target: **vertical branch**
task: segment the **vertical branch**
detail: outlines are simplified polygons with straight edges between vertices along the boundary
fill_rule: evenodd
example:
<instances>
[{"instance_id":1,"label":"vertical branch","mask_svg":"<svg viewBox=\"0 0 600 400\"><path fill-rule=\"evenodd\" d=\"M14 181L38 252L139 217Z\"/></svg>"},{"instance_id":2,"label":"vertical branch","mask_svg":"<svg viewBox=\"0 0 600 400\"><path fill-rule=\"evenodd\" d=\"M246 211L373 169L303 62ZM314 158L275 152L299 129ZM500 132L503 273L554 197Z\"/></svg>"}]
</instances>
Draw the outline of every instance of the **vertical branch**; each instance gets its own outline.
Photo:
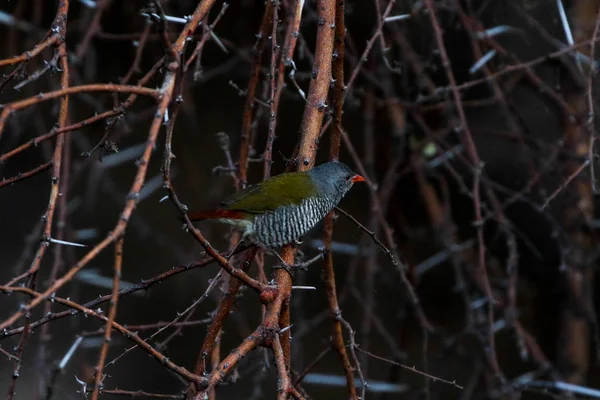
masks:
<instances>
[{"instance_id":1,"label":"vertical branch","mask_svg":"<svg viewBox=\"0 0 600 400\"><path fill-rule=\"evenodd\" d=\"M319 0L317 4L318 12L318 29L316 42L315 57L307 99L300 130L300 141L297 159L299 171L306 171L314 166L319 143L319 135L324 116L324 112L327 107L327 97L332 77L331 66L333 54L333 47L335 28L335 0Z\"/></svg>"},{"instance_id":2,"label":"vertical branch","mask_svg":"<svg viewBox=\"0 0 600 400\"><path fill-rule=\"evenodd\" d=\"M351 399L358 399L354 379L353 369L344 341L341 322L342 316L337 297L335 273L333 265L333 253L331 249L333 232L333 211L325 217L323 241L325 247L324 270L324 283L328 301L329 311L333 319L332 326L331 346L339 356L345 373L347 390ZM345 0L337 0L335 14L335 29L333 59L333 80L334 84L333 97L333 120L329 153L330 160L338 160L342 131L342 116L344 97L344 53L345 25L344 20Z\"/></svg>"},{"instance_id":3,"label":"vertical branch","mask_svg":"<svg viewBox=\"0 0 600 400\"><path fill-rule=\"evenodd\" d=\"M232 308L242 283L239 279L230 278L229 283L229 290L220 303L213 319L209 327L201 348L194 371L195 374L201 376L206 373L206 363L208 358L221 330L225 320ZM256 247L249 250L242 267L243 272L248 271L257 252ZM187 392L191 395L195 394L198 388L191 385Z\"/></svg>"},{"instance_id":4,"label":"vertical branch","mask_svg":"<svg viewBox=\"0 0 600 400\"><path fill-rule=\"evenodd\" d=\"M159 91L159 104L148 133L146 145L138 164L138 168L128 196L115 228L100 242L83 257L68 271L45 291L26 304L22 308L0 323L0 330L8 327L20 318L49 297L57 290L62 287L68 282L95 257L110 244L117 240L124 232L136 207L140 191L145 181L149 162L164 118L171 100L176 79L176 72L179 66L180 59L168 61L165 77ZM177 55L182 54L188 37L193 34L199 23L210 10L216 0L203 0L198 5L181 33L172 47L173 53ZM103 90L118 90L118 86L106 84L100 85ZM136 87L135 91L139 93L155 93L154 90ZM221 262L227 263L211 248L212 254ZM54 96L67 94L62 90L53 92ZM64 8L68 1L63 0L60 4ZM4 122L0 117L0 129ZM66 111L63 107L62 111L66 118ZM66 63L66 57L62 57L64 63ZM26 100L20 104L28 104ZM63 101L61 105L67 104Z\"/></svg>"},{"instance_id":5,"label":"vertical branch","mask_svg":"<svg viewBox=\"0 0 600 400\"><path fill-rule=\"evenodd\" d=\"M332 160L338 160L341 141L342 129L342 120L345 85L344 80L345 38L346 29L345 24L345 0L336 1L335 20L335 47L333 51L333 71L332 76L334 85L333 98L333 112L334 112L329 157Z\"/></svg>"},{"instance_id":6,"label":"vertical branch","mask_svg":"<svg viewBox=\"0 0 600 400\"><path fill-rule=\"evenodd\" d=\"M267 179L270 175L272 156L272 147L275 136L277 120L277 113L280 101L284 80L285 67L293 63L293 56L297 39L301 16L302 7L304 0L297 0L292 12L288 14L289 21L287 27L283 46L285 53L280 56L279 64L277 72L277 81L271 76L271 87L269 128L267 142L264 157L264 179ZM290 364L291 344L290 346L291 334L290 328L285 330L282 334L281 346L285 364L289 370ZM275 40L277 31L276 26L277 22L276 15L277 2L273 3L273 29L272 36L273 44L271 64L271 74L275 72L276 51L281 46L277 46ZM279 327L282 329L289 328L291 321L289 295L283 305L279 319Z\"/></svg>"},{"instance_id":7,"label":"vertical branch","mask_svg":"<svg viewBox=\"0 0 600 400\"><path fill-rule=\"evenodd\" d=\"M58 215L56 239L61 240L65 240L65 233L67 222L67 204L69 184L71 157L71 135L66 135L65 140L64 159L59 188L60 195L58 202ZM46 386L47 371L51 368L47 363L47 350L46 346L51 338L49 333L50 325L42 325L39 335L40 339L38 354L39 359L38 363L40 382L39 389L41 394L45 390ZM56 246L54 249L54 256L52 268L48 280L50 284L55 281L61 269L64 265L63 256L63 246ZM51 312L52 306L52 302L47 302L44 307L43 316Z\"/></svg>"},{"instance_id":8,"label":"vertical branch","mask_svg":"<svg viewBox=\"0 0 600 400\"><path fill-rule=\"evenodd\" d=\"M265 148L263 155L264 159L264 179L269 179L272 161L272 150L275 137L275 133L277 118L277 112L280 96L281 86L277 84L280 76L282 81L282 70L278 75L276 80L276 64L277 58L280 52L280 47L277 43L278 16L279 0L272 0L273 16L271 38L271 57L269 77L270 79L270 92L269 105L270 109L268 133Z\"/></svg>"},{"instance_id":9,"label":"vertical branch","mask_svg":"<svg viewBox=\"0 0 600 400\"><path fill-rule=\"evenodd\" d=\"M55 209L58 200L65 139L64 134L58 134L52 161L52 173L50 194L47 209L43 217L44 225L41 243L27 272L28 277L27 287L36 291L38 273L40 266L50 242ZM69 72L66 46L65 41L69 4L69 0L64 0L59 5L52 27L53 36L56 44L62 70L60 86L65 90L69 85ZM29 324L30 310L26 311L26 326L22 333L17 350L15 367L5 400L12 400L15 394L16 385L25 345L30 333ZM66 126L68 116L69 96L63 96L60 101L58 125L59 129Z\"/></svg>"},{"instance_id":10,"label":"vertical branch","mask_svg":"<svg viewBox=\"0 0 600 400\"><path fill-rule=\"evenodd\" d=\"M331 66L333 51L335 20L335 0L319 0L317 3L318 17L315 57L310 85L300 130L300 141L297 159L297 170L306 171L314 166L319 144L319 137L326 107L326 102L331 80ZM274 304L280 303L282 308L280 314L282 318L279 322L279 328L288 327L290 319L289 300L291 295L292 279L288 272L279 268L275 273L275 277L279 291L278 297L282 297ZM289 328L281 336L281 343L289 369L290 341L291 337ZM294 261L294 249L290 244L283 248L281 256L285 262L291 265ZM274 313L267 312L266 320Z\"/></svg>"},{"instance_id":11,"label":"vertical branch","mask_svg":"<svg viewBox=\"0 0 600 400\"><path fill-rule=\"evenodd\" d=\"M248 160L251 141L251 133L257 85L259 81L261 66L261 61L264 47L265 39L267 35L269 27L272 22L273 7L271 2L267 1L266 7L254 51L255 56L254 59L246 94L241 132L239 171L239 178L241 182L241 188L245 187L247 180L247 176Z\"/></svg>"},{"instance_id":12,"label":"vertical branch","mask_svg":"<svg viewBox=\"0 0 600 400\"><path fill-rule=\"evenodd\" d=\"M594 79L598 71L596 68L592 67L589 71L587 81L587 98L588 118L587 122L590 135L589 151L588 158L590 162L590 176L591 186L593 194L597 194L595 171L596 159L594 155L595 133L594 135L595 121L595 116L593 92L593 87ZM591 40L590 45L590 54L589 56L591 60L595 60L596 39L598 36L600 29L600 8L599 6L597 13Z\"/></svg>"},{"instance_id":13,"label":"vertical branch","mask_svg":"<svg viewBox=\"0 0 600 400\"><path fill-rule=\"evenodd\" d=\"M121 272L123 253L123 245L124 239L122 235L115 243L115 254L114 269L113 286L108 317L105 328L104 339L97 365L95 371L94 388L92 394L92 400L97 400L99 396L99 391L102 386L104 364L107 356L112 334L113 323L116 317L119 294L121 276Z\"/></svg>"},{"instance_id":14,"label":"vertical branch","mask_svg":"<svg viewBox=\"0 0 600 400\"><path fill-rule=\"evenodd\" d=\"M269 100L270 110L268 134L264 156L264 174L263 178L266 179L270 176L270 170L272 162L272 148L275 137L277 121L277 113L284 83L285 73L285 67L290 65L294 66L293 59L293 55L297 39L299 35L297 30L300 23L303 0L296 0L295 8L289 7L293 11L288 16L288 22L283 45L284 53L281 54L279 64L277 71L277 80L275 80L275 64L278 53L281 46L277 46L276 39L277 7L278 1L273 3L273 22L274 26L272 32L272 47L270 91L271 91Z\"/></svg>"}]
</instances>

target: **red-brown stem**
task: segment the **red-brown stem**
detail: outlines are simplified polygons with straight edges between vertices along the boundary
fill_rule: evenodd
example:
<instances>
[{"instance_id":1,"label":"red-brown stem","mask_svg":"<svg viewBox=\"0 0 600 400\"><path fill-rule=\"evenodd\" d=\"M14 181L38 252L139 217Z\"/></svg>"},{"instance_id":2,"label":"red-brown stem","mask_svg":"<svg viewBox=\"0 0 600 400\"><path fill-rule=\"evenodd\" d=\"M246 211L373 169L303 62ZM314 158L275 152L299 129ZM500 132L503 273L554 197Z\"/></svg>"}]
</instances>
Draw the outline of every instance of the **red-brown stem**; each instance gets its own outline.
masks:
<instances>
[{"instance_id":1,"label":"red-brown stem","mask_svg":"<svg viewBox=\"0 0 600 400\"><path fill-rule=\"evenodd\" d=\"M213 370L218 367L220 362L221 350L221 337L224 331L221 329L218 334L211 352L210 360L211 364L211 369ZM212 390L209 394L209 400L216 400L216 391Z\"/></svg>"},{"instance_id":2,"label":"red-brown stem","mask_svg":"<svg viewBox=\"0 0 600 400\"><path fill-rule=\"evenodd\" d=\"M120 81L120 85L127 85L135 73L139 72L140 68L140 64L142 59L142 55L147 43L149 35L151 31L151 25L150 21L147 21L144 30L141 34L136 51L134 59L129 69L125 75ZM119 99L118 94L114 93L114 106L116 109L119 105ZM137 84L143 87L143 84L139 83Z\"/></svg>"},{"instance_id":3,"label":"red-brown stem","mask_svg":"<svg viewBox=\"0 0 600 400\"><path fill-rule=\"evenodd\" d=\"M149 132L146 146L140 160L137 172L128 197L120 218L112 232L103 240L92 249L62 277L53 284L44 292L12 315L0 323L0 330L7 328L28 312L50 296L72 279L74 275L84 267L105 248L123 234L136 205L139 193L144 183L150 158L167 109L171 101L176 79L176 72L179 60L169 62L162 86L158 91L144 88L115 85L87 85L70 89L80 89L84 87L113 88L108 90L125 91L153 96L160 96L160 102ZM210 10L215 0L203 0L199 4L173 46L174 54L182 54L187 37L193 34L200 21ZM62 91L53 92L55 97L74 93L65 91L56 96L56 93ZM21 104L21 108L31 104L31 99L27 99L30 103L23 106L23 101L12 104ZM0 120L2 129L5 118Z\"/></svg>"},{"instance_id":4,"label":"red-brown stem","mask_svg":"<svg viewBox=\"0 0 600 400\"><path fill-rule=\"evenodd\" d=\"M198 375L203 375L206 371L206 361L221 329L226 318L229 314L232 308L242 283L239 279L230 279L229 285L229 289L225 297L221 299L218 309L208 329L208 331L203 343L201 351L197 360L194 372ZM245 273L249 269L254 258L257 252L257 248L252 248L249 251L243 264L242 269Z\"/></svg>"},{"instance_id":5,"label":"red-brown stem","mask_svg":"<svg viewBox=\"0 0 600 400\"><path fill-rule=\"evenodd\" d=\"M0 155L0 163L29 148L37 146L44 141L52 138L62 133L68 132L73 130L77 130L94 123L112 117L123 114L127 108L131 106L137 98L139 94L131 93L122 105L113 109L96 115L76 123L58 129L57 127L46 134L39 136L4 154ZM141 87L147 83L154 75L163 64L164 58L160 59L138 83L137 86Z\"/></svg>"},{"instance_id":6,"label":"red-brown stem","mask_svg":"<svg viewBox=\"0 0 600 400\"><path fill-rule=\"evenodd\" d=\"M283 54L283 58L285 65L289 65L293 63L293 56L299 35L299 30L301 19L302 11L305 0L296 0L292 20L288 27L288 32L286 35L286 42L284 43ZM287 39L289 36L289 40Z\"/></svg>"},{"instance_id":7,"label":"red-brown stem","mask_svg":"<svg viewBox=\"0 0 600 400\"><path fill-rule=\"evenodd\" d=\"M99 395L99 390L101 386L104 365L110 344L112 332L112 327L116 317L119 294L119 290L121 277L121 273L123 254L123 246L124 238L120 237L115 244L115 256L114 269L113 288L110 303L110 307L106 324L104 336L104 342L101 349L95 372L94 387L92 395L92 400L97 400Z\"/></svg>"},{"instance_id":8,"label":"red-brown stem","mask_svg":"<svg viewBox=\"0 0 600 400\"><path fill-rule=\"evenodd\" d=\"M136 86L108 84L91 84L72 87L66 87L62 89L47 93L43 93L26 99L9 104L3 107L0 116L0 138L7 120L12 112L49 100L61 97L67 97L72 94L90 92L108 92L131 93L135 93L139 95L144 95L156 98L160 97L161 93L157 90Z\"/></svg>"},{"instance_id":9,"label":"red-brown stem","mask_svg":"<svg viewBox=\"0 0 600 400\"><path fill-rule=\"evenodd\" d=\"M296 39L294 34L300 25L302 0L296 0L296 6L293 13L290 17L291 21L288 25L284 41L283 47L287 54L280 57L276 81L272 75L271 77L270 117L268 134L266 146L264 154L264 179L267 179L270 175L272 155L272 147L275 136L277 120L277 113L281 96L284 81L285 67L293 62L292 57L295 49ZM281 335L280 344L282 349L285 365L289 374L291 347L291 331L287 329ZM290 293L285 299L280 310L279 323L279 329L289 328L291 322L291 311L289 305L289 298ZM271 74L275 74L275 65L277 53L275 49L276 47L276 27L274 24L272 34L273 40L272 45ZM273 20L275 25L277 13L275 5L273 8ZM293 264L293 253L290 258L291 262L284 258L288 263Z\"/></svg>"},{"instance_id":10,"label":"red-brown stem","mask_svg":"<svg viewBox=\"0 0 600 400\"><path fill-rule=\"evenodd\" d=\"M350 89L352 86L361 69L363 64L367 61L367 57L374 44L377 39L382 33L383 24L385 23L385 19L390 13L396 0L390 0L383 14L379 18L379 22L374 35L370 38L360 58L347 83L347 87L344 95L344 99L350 92Z\"/></svg>"},{"instance_id":11,"label":"red-brown stem","mask_svg":"<svg viewBox=\"0 0 600 400\"><path fill-rule=\"evenodd\" d=\"M306 105L300 130L301 134L297 159L299 171L305 171L313 167L318 148L320 131L327 105L327 99L332 76L331 67L335 29L335 1L329 0L318 0L317 5L319 22L316 41L315 58L312 71L312 78L310 82Z\"/></svg>"},{"instance_id":12,"label":"red-brown stem","mask_svg":"<svg viewBox=\"0 0 600 400\"><path fill-rule=\"evenodd\" d=\"M10 360L19 361L19 358L8 352L0 347L0 354L1 354L6 357Z\"/></svg>"},{"instance_id":13,"label":"red-brown stem","mask_svg":"<svg viewBox=\"0 0 600 400\"><path fill-rule=\"evenodd\" d=\"M338 160L339 156L339 151L341 143L342 127L342 119L344 99L345 84L344 80L345 38L345 20L344 16L345 8L345 0L336 1L335 20L335 39L334 50L335 56L332 63L333 68L332 75L334 81L333 100L333 109L334 113L333 120L331 137L329 155L330 160Z\"/></svg>"},{"instance_id":14,"label":"red-brown stem","mask_svg":"<svg viewBox=\"0 0 600 400\"><path fill-rule=\"evenodd\" d=\"M51 168L54 162L50 161L24 173L21 173L11 178L0 181L0 188L6 186L11 185L19 181L27 179Z\"/></svg>"},{"instance_id":15,"label":"red-brown stem","mask_svg":"<svg viewBox=\"0 0 600 400\"><path fill-rule=\"evenodd\" d=\"M291 292L289 297L285 298L282 304L279 319L279 329L285 329L285 331L279 334L281 341L281 345L284 357L284 361L289 374L291 363L291 331L290 327L291 323L291 313L290 304ZM293 261L293 255L292 258Z\"/></svg>"},{"instance_id":16,"label":"red-brown stem","mask_svg":"<svg viewBox=\"0 0 600 400\"><path fill-rule=\"evenodd\" d=\"M168 326L171 327L187 327L201 325L205 325L209 324L213 320L210 318L206 318L201 320L196 320L176 322L170 321L164 321L153 323L138 325L123 324L126 328L132 331L136 331L151 330ZM102 335L106 329L101 328L95 331L83 331L80 335L85 337ZM119 292L119 296L123 296L123 292ZM112 297L112 294L107 297Z\"/></svg>"},{"instance_id":17,"label":"red-brown stem","mask_svg":"<svg viewBox=\"0 0 600 400\"><path fill-rule=\"evenodd\" d=\"M100 389L100 394L112 395L117 396L122 396L130 398L143 397L143 398L168 399L181 400L182 398L181 394L173 395L161 394L155 393L151 393L140 390L135 391L131 391L118 389Z\"/></svg>"},{"instance_id":18,"label":"red-brown stem","mask_svg":"<svg viewBox=\"0 0 600 400\"><path fill-rule=\"evenodd\" d=\"M36 290L38 274L40 266L50 242L54 214L58 198L64 147L64 134L57 136L52 162L52 173L50 194L47 209L44 215L45 223L42 234L43 238L28 270L27 289ZM69 0L65 0L59 3L57 13L52 25L52 30L57 38L56 45L62 71L60 87L64 90L69 87L69 70L66 45L64 41L66 34L66 25L68 16ZM58 123L59 127L64 127L67 121L68 113L69 97L65 96L61 98ZM28 317L20 340L16 356L21 359L30 332L29 319ZM17 379L19 375L18 367L14 370L6 399L10 400L14 397ZM11 107L7 106L2 115ZM29 317L30 309L25 315ZM17 367L21 366L18 361Z\"/></svg>"},{"instance_id":19,"label":"red-brown stem","mask_svg":"<svg viewBox=\"0 0 600 400\"><path fill-rule=\"evenodd\" d=\"M301 130L301 142L298 153L301 160L298 170L303 171L310 169L314 164L327 96L331 79L331 66L333 46L335 15L334 1L319 0L318 5L319 20L324 22L319 24L316 43L315 74L314 80L310 84L307 104L304 115ZM210 375L207 388L192 398L200 399L215 387L239 361L243 357L267 339L272 339L268 344L272 346L273 335L278 335L279 328L289 326L289 300L291 295L292 281L291 276L284 269L276 269L275 274L276 288L271 288L274 292L274 298L268 302L266 313L262 323L253 334L246 338L235 350L230 353ZM288 328L279 338L285 363L285 372L289 375L289 345L290 337ZM289 245L283 248L281 256L286 263L293 264L294 258L294 249ZM292 390L292 395L298 394ZM199 234L194 232L197 239Z\"/></svg>"},{"instance_id":20,"label":"red-brown stem","mask_svg":"<svg viewBox=\"0 0 600 400\"><path fill-rule=\"evenodd\" d=\"M179 319L186 315L186 318L190 317L193 313L197 305L206 299L219 283L224 273L221 269L212 280L202 295L185 310L177 315L170 323L164 325L157 330L145 339L147 341L153 340L163 332L176 324ZM182 329L181 326L176 329L165 339L160 342L156 342L154 347L159 351L165 348L170 341L176 336L179 336ZM121 358L138 347L137 344L126 349L119 355L106 364L106 367L116 363Z\"/></svg>"},{"instance_id":21,"label":"red-brown stem","mask_svg":"<svg viewBox=\"0 0 600 400\"><path fill-rule=\"evenodd\" d=\"M263 328L261 325L235 349L226 357L222 361L217 368L213 371L208 379L208 384L207 388L193 397L194 400L198 400L203 399L205 394L213 390L214 386L224 379L224 378L238 363L243 357L260 345L264 338Z\"/></svg>"},{"instance_id":22,"label":"red-brown stem","mask_svg":"<svg viewBox=\"0 0 600 400\"><path fill-rule=\"evenodd\" d=\"M280 46L277 45L277 37L278 17L279 1L276 0L271 2L272 6L272 14L271 49L270 71L269 75L270 81L270 88L269 107L270 109L268 133L265 148L263 155L264 159L264 180L270 177L272 158L272 150L275 139L275 134L277 119L277 113L281 89L280 81L283 82L282 70L277 71L280 73L276 76L276 68L277 58L280 53Z\"/></svg>"},{"instance_id":23,"label":"red-brown stem","mask_svg":"<svg viewBox=\"0 0 600 400\"><path fill-rule=\"evenodd\" d=\"M112 322L111 326L122 334L126 338L134 342L141 348L147 352L160 363L187 380L191 382L206 382L206 379L192 373L186 369L175 364L145 341L135 333L116 322ZM61 304L67 307L81 312L88 316L91 316L105 322L110 321L107 317L93 310L68 299L54 296L52 299L55 303ZM44 300L44 295L28 288L20 287L0 286L0 291L9 292L15 292L24 293L35 298Z\"/></svg>"},{"instance_id":24,"label":"red-brown stem","mask_svg":"<svg viewBox=\"0 0 600 400\"><path fill-rule=\"evenodd\" d=\"M65 140L63 156L63 163L59 188L60 195L57 204L57 216L56 231L54 235L57 240L65 240L65 232L67 229L67 204L71 164L71 154L72 144L70 135L65 135ZM50 325L43 325L39 333L38 362L38 368L40 380L39 389L47 387L48 355L47 346L52 337L49 335ZM54 246L53 262L51 270L46 282L51 283L55 280L64 265L64 246ZM51 312L52 306L52 302L46 302L44 306L43 315L47 315Z\"/></svg>"},{"instance_id":25,"label":"red-brown stem","mask_svg":"<svg viewBox=\"0 0 600 400\"><path fill-rule=\"evenodd\" d=\"M19 63L27 61L34 57L38 55L45 50L55 45L62 40L60 36L56 34L47 37L41 42L35 46L32 50L27 51L17 56L11 58L0 60L0 67Z\"/></svg>"},{"instance_id":26,"label":"red-brown stem","mask_svg":"<svg viewBox=\"0 0 600 400\"><path fill-rule=\"evenodd\" d=\"M546 209L553 199L569 185L577 176L583 172L583 170L593 161L590 159L586 160L578 167L560 184L558 188L553 191L546 199L543 204L539 207L540 211Z\"/></svg>"},{"instance_id":27,"label":"red-brown stem","mask_svg":"<svg viewBox=\"0 0 600 400\"><path fill-rule=\"evenodd\" d=\"M21 363L25 345L28 339L31 332L31 328L29 323L27 322L17 345L14 351L14 361L15 359L14 367L7 393L5 400L12 400L16 392L16 388L17 380L20 375Z\"/></svg>"},{"instance_id":28,"label":"red-brown stem","mask_svg":"<svg viewBox=\"0 0 600 400\"><path fill-rule=\"evenodd\" d=\"M224 3L219 13L215 18L212 24L208 25L207 20L203 26L205 29L200 40L197 44L191 56L185 63L184 67L184 71L187 71L192 62L197 58L199 62L201 58L202 51L206 42L209 38L210 34L223 16L228 7L228 3Z\"/></svg>"},{"instance_id":29,"label":"red-brown stem","mask_svg":"<svg viewBox=\"0 0 600 400\"><path fill-rule=\"evenodd\" d=\"M191 264L174 267L163 273L146 280L139 284L127 289L121 291L119 296L124 296L135 292L148 289L152 286L179 274L192 269L206 266L215 261L213 257L205 257L205 258ZM39 320L31 323L32 330L51 321L73 315L70 311L62 311L64 312L53 313L46 315ZM91 308L110 300L111 294L102 296L84 304L85 307ZM21 333L25 327L19 327L2 333L2 337L12 336ZM12 286L13 282L5 285L6 286ZM132 326L131 330L135 330Z\"/></svg>"},{"instance_id":30,"label":"red-brown stem","mask_svg":"<svg viewBox=\"0 0 600 400\"><path fill-rule=\"evenodd\" d=\"M278 385L278 391L277 400L287 400L293 390L293 388L283 350L279 336L277 334L273 336L271 345L273 352L278 373L280 381ZM298 398L296 395L292 397Z\"/></svg>"},{"instance_id":31,"label":"red-brown stem","mask_svg":"<svg viewBox=\"0 0 600 400\"><path fill-rule=\"evenodd\" d=\"M331 80L331 67L333 51L335 27L335 0L319 0L317 4L319 24L318 22L315 55L313 66L313 78L310 82L307 99L300 130L300 138L299 149L297 158L299 171L306 171L313 167L318 149L320 133ZM276 273L276 279L279 290L278 300L274 304L280 304L286 308L279 313L286 318L279 323L280 328L289 326L289 299L291 295L292 278L286 271L279 269ZM294 249L290 246L286 246L282 252L282 257L287 264L294 264ZM289 348L290 332L289 328L281 337L282 346L285 354ZM265 324L269 322L269 318L276 310L267 310ZM289 361L289 352L285 358Z\"/></svg>"},{"instance_id":32,"label":"red-brown stem","mask_svg":"<svg viewBox=\"0 0 600 400\"><path fill-rule=\"evenodd\" d=\"M351 399L358 399L354 379L353 367L346 349L340 319L341 315L337 295L335 273L333 263L333 253L331 249L333 233L333 211L325 217L323 240L325 250L323 279L328 301L328 305L332 320L331 346L339 355L346 377L346 388ZM338 160L342 131L342 116L344 97L344 51L345 31L344 16L345 4L344 0L337 0L335 14L335 35L334 40L335 46L333 62L333 78L334 82L333 99L333 108L334 112L329 153L330 160Z\"/></svg>"},{"instance_id":33,"label":"red-brown stem","mask_svg":"<svg viewBox=\"0 0 600 400\"><path fill-rule=\"evenodd\" d=\"M272 17L273 7L271 2L267 1L265 11L258 36L259 36L254 50L255 54L252 68L246 94L241 132L240 136L241 140L240 147L239 178L241 182L241 186L245 187L247 180L248 159L250 146L253 115L257 86L259 81L261 66L261 60L264 47L265 39L268 35L268 30L272 21Z\"/></svg>"},{"instance_id":34,"label":"red-brown stem","mask_svg":"<svg viewBox=\"0 0 600 400\"><path fill-rule=\"evenodd\" d=\"M59 193L65 138L64 133L58 135L52 162L53 168L52 172L50 196L46 213L44 214L45 226L42 234L44 239L40 245L28 272L30 276L30 282L35 281L41 262L50 243L51 234L54 214ZM61 78L61 90L67 89L69 84L69 70L66 46L63 41L59 46L58 52L59 52L61 68L63 70ZM68 114L69 96L61 97L58 125L60 129L66 125ZM68 1L66 1L62 17L57 17L57 20L63 20L62 25L58 25L63 35L66 34L66 21L68 9ZM35 285L28 285L35 290Z\"/></svg>"},{"instance_id":35,"label":"red-brown stem","mask_svg":"<svg viewBox=\"0 0 600 400\"><path fill-rule=\"evenodd\" d=\"M268 286L252 278L245 272L239 268L234 267L228 260L216 251L204 237L200 231L193 226L191 221L185 212L183 215L188 228L194 237L204 248L206 252L216 260L227 273L241 281L258 293L260 293L268 287ZM169 184L169 188L168 189L172 198L181 210L183 209L182 205L177 198Z\"/></svg>"}]
</instances>

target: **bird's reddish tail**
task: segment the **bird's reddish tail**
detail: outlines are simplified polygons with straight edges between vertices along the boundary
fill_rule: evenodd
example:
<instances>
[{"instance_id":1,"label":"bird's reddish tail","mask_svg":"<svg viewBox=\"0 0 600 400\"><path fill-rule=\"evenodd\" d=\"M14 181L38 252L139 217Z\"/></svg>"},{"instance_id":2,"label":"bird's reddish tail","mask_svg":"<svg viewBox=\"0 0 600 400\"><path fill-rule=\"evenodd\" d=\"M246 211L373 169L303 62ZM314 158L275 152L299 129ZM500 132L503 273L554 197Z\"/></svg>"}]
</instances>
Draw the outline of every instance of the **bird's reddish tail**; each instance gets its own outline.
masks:
<instances>
[{"instance_id":1,"label":"bird's reddish tail","mask_svg":"<svg viewBox=\"0 0 600 400\"><path fill-rule=\"evenodd\" d=\"M245 214L240 211L227 210L217 209L218 210L188 212L187 214L188 218L192 221L196 221L225 218L230 219L245 219Z\"/></svg>"}]
</instances>

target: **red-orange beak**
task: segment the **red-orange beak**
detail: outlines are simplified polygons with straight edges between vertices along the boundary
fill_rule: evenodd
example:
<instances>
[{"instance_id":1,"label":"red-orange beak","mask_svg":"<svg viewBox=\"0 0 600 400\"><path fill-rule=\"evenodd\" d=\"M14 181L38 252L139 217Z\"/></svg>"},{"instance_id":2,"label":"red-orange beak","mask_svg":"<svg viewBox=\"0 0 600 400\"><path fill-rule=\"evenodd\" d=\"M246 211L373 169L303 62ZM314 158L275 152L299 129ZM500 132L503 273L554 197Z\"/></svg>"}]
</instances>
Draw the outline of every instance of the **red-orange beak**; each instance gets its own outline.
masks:
<instances>
[{"instance_id":1,"label":"red-orange beak","mask_svg":"<svg viewBox=\"0 0 600 400\"><path fill-rule=\"evenodd\" d=\"M365 179L360 175L356 175L352 178L352 182L354 183L361 182L365 182Z\"/></svg>"}]
</instances>

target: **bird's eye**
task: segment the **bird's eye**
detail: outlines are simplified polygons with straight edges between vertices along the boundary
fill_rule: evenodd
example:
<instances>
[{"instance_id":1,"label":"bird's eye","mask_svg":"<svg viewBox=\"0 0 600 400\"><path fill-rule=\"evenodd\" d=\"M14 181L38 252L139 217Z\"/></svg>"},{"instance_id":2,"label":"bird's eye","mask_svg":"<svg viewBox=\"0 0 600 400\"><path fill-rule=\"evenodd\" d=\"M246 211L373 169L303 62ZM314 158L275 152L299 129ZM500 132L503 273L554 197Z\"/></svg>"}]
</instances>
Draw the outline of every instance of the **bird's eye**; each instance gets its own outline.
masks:
<instances>
[{"instance_id":1,"label":"bird's eye","mask_svg":"<svg viewBox=\"0 0 600 400\"><path fill-rule=\"evenodd\" d=\"M347 175L346 178L348 180L352 180L354 176L355 175Z\"/></svg>"}]
</instances>

